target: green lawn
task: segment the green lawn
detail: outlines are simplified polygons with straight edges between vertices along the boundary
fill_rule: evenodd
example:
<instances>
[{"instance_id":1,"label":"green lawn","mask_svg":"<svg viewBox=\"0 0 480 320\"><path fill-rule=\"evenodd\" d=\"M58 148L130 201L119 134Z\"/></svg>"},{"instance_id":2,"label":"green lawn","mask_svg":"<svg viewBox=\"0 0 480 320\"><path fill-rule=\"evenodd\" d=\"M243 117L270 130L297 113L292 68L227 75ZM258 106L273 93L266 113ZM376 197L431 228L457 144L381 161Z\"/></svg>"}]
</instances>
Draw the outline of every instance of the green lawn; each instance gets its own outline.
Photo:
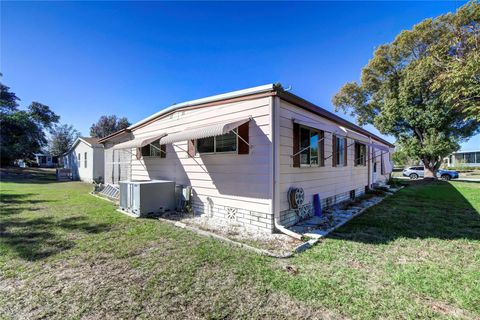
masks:
<instances>
[{"instance_id":1,"label":"green lawn","mask_svg":"<svg viewBox=\"0 0 480 320\"><path fill-rule=\"evenodd\" d=\"M132 219L117 213L113 204L88 195L92 186L77 182L57 183L45 172L2 176L0 218L0 318L179 318L258 318L349 318L360 319L383 318L480 318L480 183L442 182L428 184L418 180L348 224L310 250L288 260L268 258L150 219ZM284 271L284 265L295 265L299 273L293 274Z\"/></svg>"}]
</instances>

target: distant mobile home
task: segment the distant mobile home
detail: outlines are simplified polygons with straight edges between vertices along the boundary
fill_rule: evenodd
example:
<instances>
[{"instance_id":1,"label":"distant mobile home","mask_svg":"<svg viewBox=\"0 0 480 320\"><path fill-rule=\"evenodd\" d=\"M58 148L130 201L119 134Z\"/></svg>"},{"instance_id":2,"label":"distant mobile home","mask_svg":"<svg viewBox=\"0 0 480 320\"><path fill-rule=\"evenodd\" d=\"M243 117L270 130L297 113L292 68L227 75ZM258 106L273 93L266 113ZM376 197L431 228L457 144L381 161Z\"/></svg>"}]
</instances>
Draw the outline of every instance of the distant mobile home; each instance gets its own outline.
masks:
<instances>
[{"instance_id":1,"label":"distant mobile home","mask_svg":"<svg viewBox=\"0 0 480 320\"><path fill-rule=\"evenodd\" d=\"M473 150L471 151L461 151L455 152L448 156L449 157L444 158L444 162L447 167L463 167L461 166L470 167L480 167L480 150Z\"/></svg>"},{"instance_id":2,"label":"distant mobile home","mask_svg":"<svg viewBox=\"0 0 480 320\"><path fill-rule=\"evenodd\" d=\"M306 214L312 214L313 195L318 195L323 206L329 206L361 195L375 184L385 183L391 171L391 153L394 147L391 143L344 119L274 85L270 84L173 105L131 126L121 136L129 141L113 142L113 137L100 140L104 144L109 143L112 150L123 150L129 154L129 180L172 180L178 185L191 186L193 191L192 207L197 214L207 214L270 232L281 226L292 226ZM297 190L304 200L301 204L292 205L291 190Z\"/></svg>"},{"instance_id":3,"label":"distant mobile home","mask_svg":"<svg viewBox=\"0 0 480 320\"><path fill-rule=\"evenodd\" d=\"M56 167L58 164L58 158L57 156L53 156L49 154L48 154L36 153L38 154L34 154L35 158L35 161L39 167L43 167L48 168Z\"/></svg>"},{"instance_id":4,"label":"distant mobile home","mask_svg":"<svg viewBox=\"0 0 480 320\"><path fill-rule=\"evenodd\" d=\"M74 143L70 150L62 156L64 165L64 168L71 169L72 173L72 180L79 180L87 182L98 181L103 181L104 177L104 154L103 145L99 143L99 139L90 137L79 137Z\"/></svg>"}]
</instances>

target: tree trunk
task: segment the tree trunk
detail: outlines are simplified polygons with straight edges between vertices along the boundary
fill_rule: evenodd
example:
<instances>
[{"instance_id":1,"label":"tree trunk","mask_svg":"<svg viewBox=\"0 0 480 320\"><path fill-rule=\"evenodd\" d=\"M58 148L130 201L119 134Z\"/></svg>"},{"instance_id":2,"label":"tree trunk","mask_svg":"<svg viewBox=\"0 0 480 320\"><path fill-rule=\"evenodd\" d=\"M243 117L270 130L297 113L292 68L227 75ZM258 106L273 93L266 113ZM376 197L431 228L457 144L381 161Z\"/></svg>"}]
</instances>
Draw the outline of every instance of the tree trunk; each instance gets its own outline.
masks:
<instances>
[{"instance_id":1,"label":"tree trunk","mask_svg":"<svg viewBox=\"0 0 480 320\"><path fill-rule=\"evenodd\" d=\"M434 161L433 165L432 162L427 159L423 159L424 167L424 179L429 180L438 180L437 175L436 175L439 168L441 164L441 161Z\"/></svg>"},{"instance_id":2,"label":"tree trunk","mask_svg":"<svg viewBox=\"0 0 480 320\"><path fill-rule=\"evenodd\" d=\"M436 173L437 169L436 171L435 167L430 167L426 165L425 166L424 175L424 179L429 180L437 180Z\"/></svg>"}]
</instances>

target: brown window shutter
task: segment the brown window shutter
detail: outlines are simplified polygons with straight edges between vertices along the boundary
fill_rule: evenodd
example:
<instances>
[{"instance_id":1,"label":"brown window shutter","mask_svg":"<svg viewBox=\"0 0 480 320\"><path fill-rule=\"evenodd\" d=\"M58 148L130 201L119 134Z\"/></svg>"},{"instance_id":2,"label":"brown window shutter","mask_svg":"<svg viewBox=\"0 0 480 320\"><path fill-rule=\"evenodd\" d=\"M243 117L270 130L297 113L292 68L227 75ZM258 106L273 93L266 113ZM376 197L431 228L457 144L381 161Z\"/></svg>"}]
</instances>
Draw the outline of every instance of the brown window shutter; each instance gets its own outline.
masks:
<instances>
[{"instance_id":1,"label":"brown window shutter","mask_svg":"<svg viewBox=\"0 0 480 320\"><path fill-rule=\"evenodd\" d=\"M344 166L347 166L348 162L347 164L348 156L347 158L348 152L348 145L347 138L344 138Z\"/></svg>"},{"instance_id":2,"label":"brown window shutter","mask_svg":"<svg viewBox=\"0 0 480 320\"><path fill-rule=\"evenodd\" d=\"M381 171L381 175L384 175L385 173L384 167L384 163L383 152L385 151L381 151L380 154Z\"/></svg>"},{"instance_id":3,"label":"brown window shutter","mask_svg":"<svg viewBox=\"0 0 480 320\"><path fill-rule=\"evenodd\" d=\"M337 150L336 141L336 135L332 135L332 166L335 167L336 167L336 161L337 163L336 154L336 148Z\"/></svg>"},{"instance_id":4,"label":"brown window shutter","mask_svg":"<svg viewBox=\"0 0 480 320\"><path fill-rule=\"evenodd\" d=\"M194 157L195 155L195 147L194 140L188 140L188 156L190 157Z\"/></svg>"},{"instance_id":5,"label":"brown window shutter","mask_svg":"<svg viewBox=\"0 0 480 320\"><path fill-rule=\"evenodd\" d=\"M160 151L161 149L160 156L162 158L166 158L166 145L164 144L162 145L160 145Z\"/></svg>"},{"instance_id":6,"label":"brown window shutter","mask_svg":"<svg viewBox=\"0 0 480 320\"><path fill-rule=\"evenodd\" d=\"M249 150L250 148L248 144L249 142L249 123L251 122L247 122L238 127L238 134L242 139L238 138L238 154L249 154Z\"/></svg>"},{"instance_id":7,"label":"brown window shutter","mask_svg":"<svg viewBox=\"0 0 480 320\"><path fill-rule=\"evenodd\" d=\"M293 167L300 167L300 155L299 153L300 149L300 144L299 137L300 133L299 124L293 122Z\"/></svg>"},{"instance_id":8,"label":"brown window shutter","mask_svg":"<svg viewBox=\"0 0 480 320\"><path fill-rule=\"evenodd\" d=\"M363 145L363 155L364 155L363 159L363 163L364 167L366 165L367 157L367 149L366 145Z\"/></svg>"},{"instance_id":9,"label":"brown window shutter","mask_svg":"<svg viewBox=\"0 0 480 320\"><path fill-rule=\"evenodd\" d=\"M319 143L318 150L319 148L319 156L320 160L319 163L322 168L325 164L325 160L324 139L324 135L325 135L324 131L320 131L319 136L319 137L321 140Z\"/></svg>"}]
</instances>

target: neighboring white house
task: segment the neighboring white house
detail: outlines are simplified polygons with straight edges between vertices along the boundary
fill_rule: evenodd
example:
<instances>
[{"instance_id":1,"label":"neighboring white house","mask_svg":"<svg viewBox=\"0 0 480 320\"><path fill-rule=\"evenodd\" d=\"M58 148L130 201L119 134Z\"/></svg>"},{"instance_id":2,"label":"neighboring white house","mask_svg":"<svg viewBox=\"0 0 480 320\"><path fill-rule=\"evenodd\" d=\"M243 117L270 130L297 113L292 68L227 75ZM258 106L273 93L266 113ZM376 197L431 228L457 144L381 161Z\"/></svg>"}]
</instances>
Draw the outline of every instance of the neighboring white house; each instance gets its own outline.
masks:
<instances>
[{"instance_id":1,"label":"neighboring white house","mask_svg":"<svg viewBox=\"0 0 480 320\"><path fill-rule=\"evenodd\" d=\"M289 188L302 188L305 196L304 208L311 211L314 195L319 195L323 206L328 206L360 195L375 184L385 182L392 169L390 158L394 145L356 125L301 98L274 85L266 85L177 104L165 109L131 126L126 130L132 136L130 141L114 144L113 150L125 150L131 153L130 178L140 180L158 179L175 181L177 185L191 186L193 191L192 205L196 213L213 215L271 232L280 226L290 226L299 220L298 209L292 207L289 197Z\"/></svg>"},{"instance_id":2,"label":"neighboring white house","mask_svg":"<svg viewBox=\"0 0 480 320\"><path fill-rule=\"evenodd\" d=\"M78 137L68 152L63 155L63 159L64 167L72 170L72 179L88 182L103 180L104 176L104 154L103 145L97 142L100 139L89 137Z\"/></svg>"},{"instance_id":3,"label":"neighboring white house","mask_svg":"<svg viewBox=\"0 0 480 320\"><path fill-rule=\"evenodd\" d=\"M444 163L449 167L458 167L462 166L471 167L475 167L480 166L480 150L474 150L472 151L461 151L455 152L450 155L444 159Z\"/></svg>"},{"instance_id":4,"label":"neighboring white house","mask_svg":"<svg viewBox=\"0 0 480 320\"><path fill-rule=\"evenodd\" d=\"M45 167L49 168L56 167L58 164L58 157L47 154L37 153L38 154L34 154L36 163L40 167Z\"/></svg>"}]
</instances>

